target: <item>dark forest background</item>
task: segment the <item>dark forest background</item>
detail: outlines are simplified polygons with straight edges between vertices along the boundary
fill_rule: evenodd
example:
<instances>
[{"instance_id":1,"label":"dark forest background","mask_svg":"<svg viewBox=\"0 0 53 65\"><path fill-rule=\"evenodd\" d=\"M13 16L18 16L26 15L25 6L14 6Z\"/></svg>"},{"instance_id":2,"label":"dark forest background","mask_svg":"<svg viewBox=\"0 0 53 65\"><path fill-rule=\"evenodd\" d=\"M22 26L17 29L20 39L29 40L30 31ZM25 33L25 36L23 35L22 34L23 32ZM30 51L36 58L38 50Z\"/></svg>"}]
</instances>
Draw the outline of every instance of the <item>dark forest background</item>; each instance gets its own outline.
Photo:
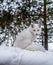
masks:
<instances>
[{"instance_id":1,"label":"dark forest background","mask_svg":"<svg viewBox=\"0 0 53 65\"><path fill-rule=\"evenodd\" d=\"M28 27L31 23L32 21L32 23L35 22L33 23L39 22L41 26L42 30L41 35L40 33L39 37L36 42L38 42L39 44L39 42L44 46L47 51L48 49L48 43L53 43L53 1L51 0L0 0L0 45L4 43L6 43L7 47L9 43L10 44L11 44L12 47L13 45L14 40L15 42L16 36L16 35L24 29Z\"/></svg>"}]
</instances>

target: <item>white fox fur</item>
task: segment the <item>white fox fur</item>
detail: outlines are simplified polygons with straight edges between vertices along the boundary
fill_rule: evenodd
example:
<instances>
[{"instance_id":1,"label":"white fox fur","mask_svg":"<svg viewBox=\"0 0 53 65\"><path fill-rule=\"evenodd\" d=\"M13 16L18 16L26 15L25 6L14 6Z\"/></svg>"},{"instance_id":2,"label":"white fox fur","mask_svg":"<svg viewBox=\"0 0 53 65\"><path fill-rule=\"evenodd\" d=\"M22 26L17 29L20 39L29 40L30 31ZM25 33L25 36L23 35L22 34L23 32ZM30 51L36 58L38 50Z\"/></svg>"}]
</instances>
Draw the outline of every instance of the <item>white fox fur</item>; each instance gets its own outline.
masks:
<instances>
[{"instance_id":1,"label":"white fox fur","mask_svg":"<svg viewBox=\"0 0 53 65\"><path fill-rule=\"evenodd\" d=\"M37 34L39 34L41 29L39 25L40 24L32 24L28 27L30 28L25 29L18 35L16 41L15 39L14 47L18 47L23 49L27 49L30 50L30 48L26 48L30 45L31 45L35 38L36 38ZM33 49L33 48L32 47L32 49ZM34 49L35 51L35 48Z\"/></svg>"},{"instance_id":2,"label":"white fox fur","mask_svg":"<svg viewBox=\"0 0 53 65\"><path fill-rule=\"evenodd\" d=\"M43 46L39 44L33 43L30 45L26 48L25 47L26 50L35 51L43 51L44 53L45 50Z\"/></svg>"}]
</instances>

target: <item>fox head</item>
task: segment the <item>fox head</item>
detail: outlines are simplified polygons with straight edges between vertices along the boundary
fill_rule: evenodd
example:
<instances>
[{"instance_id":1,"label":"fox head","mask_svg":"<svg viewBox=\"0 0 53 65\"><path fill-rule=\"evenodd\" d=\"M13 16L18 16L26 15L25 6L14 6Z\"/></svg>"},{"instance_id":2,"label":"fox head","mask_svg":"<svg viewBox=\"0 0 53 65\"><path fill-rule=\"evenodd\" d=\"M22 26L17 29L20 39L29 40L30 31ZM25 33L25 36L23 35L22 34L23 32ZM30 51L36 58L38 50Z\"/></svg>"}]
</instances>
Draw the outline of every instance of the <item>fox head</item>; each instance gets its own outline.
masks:
<instances>
[{"instance_id":1,"label":"fox head","mask_svg":"<svg viewBox=\"0 0 53 65\"><path fill-rule=\"evenodd\" d=\"M35 25L33 22L30 26L30 32L35 35L36 35L40 34L41 30L41 28L39 24L37 22Z\"/></svg>"}]
</instances>

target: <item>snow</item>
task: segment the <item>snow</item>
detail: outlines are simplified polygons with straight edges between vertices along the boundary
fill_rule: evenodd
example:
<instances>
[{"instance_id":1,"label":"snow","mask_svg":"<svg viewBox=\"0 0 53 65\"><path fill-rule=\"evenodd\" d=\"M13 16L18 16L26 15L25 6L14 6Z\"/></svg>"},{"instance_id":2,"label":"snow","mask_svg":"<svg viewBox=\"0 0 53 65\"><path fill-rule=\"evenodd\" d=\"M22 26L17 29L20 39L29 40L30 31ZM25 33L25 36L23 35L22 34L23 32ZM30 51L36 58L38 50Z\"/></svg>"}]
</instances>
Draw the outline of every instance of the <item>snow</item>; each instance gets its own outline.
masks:
<instances>
[{"instance_id":1,"label":"snow","mask_svg":"<svg viewBox=\"0 0 53 65\"><path fill-rule=\"evenodd\" d=\"M48 49L49 51L53 51L53 43L49 43L48 45Z\"/></svg>"},{"instance_id":2,"label":"snow","mask_svg":"<svg viewBox=\"0 0 53 65\"><path fill-rule=\"evenodd\" d=\"M53 65L53 52L45 51L46 52L36 51L29 51L18 48L10 47L0 46L0 65Z\"/></svg>"}]
</instances>

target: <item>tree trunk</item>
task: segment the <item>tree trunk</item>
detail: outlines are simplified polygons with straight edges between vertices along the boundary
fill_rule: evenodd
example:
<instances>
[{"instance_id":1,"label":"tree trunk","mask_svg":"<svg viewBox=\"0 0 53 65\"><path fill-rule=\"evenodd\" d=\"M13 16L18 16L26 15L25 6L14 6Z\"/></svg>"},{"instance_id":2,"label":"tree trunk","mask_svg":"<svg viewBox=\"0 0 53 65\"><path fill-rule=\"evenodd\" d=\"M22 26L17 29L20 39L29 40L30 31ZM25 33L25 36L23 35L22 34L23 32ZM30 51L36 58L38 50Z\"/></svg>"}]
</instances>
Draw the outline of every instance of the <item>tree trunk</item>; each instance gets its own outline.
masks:
<instances>
[{"instance_id":1,"label":"tree trunk","mask_svg":"<svg viewBox=\"0 0 53 65\"><path fill-rule=\"evenodd\" d=\"M48 49L48 40L47 29L46 17L46 0L44 0L44 30L45 42L44 46L47 51Z\"/></svg>"}]
</instances>

